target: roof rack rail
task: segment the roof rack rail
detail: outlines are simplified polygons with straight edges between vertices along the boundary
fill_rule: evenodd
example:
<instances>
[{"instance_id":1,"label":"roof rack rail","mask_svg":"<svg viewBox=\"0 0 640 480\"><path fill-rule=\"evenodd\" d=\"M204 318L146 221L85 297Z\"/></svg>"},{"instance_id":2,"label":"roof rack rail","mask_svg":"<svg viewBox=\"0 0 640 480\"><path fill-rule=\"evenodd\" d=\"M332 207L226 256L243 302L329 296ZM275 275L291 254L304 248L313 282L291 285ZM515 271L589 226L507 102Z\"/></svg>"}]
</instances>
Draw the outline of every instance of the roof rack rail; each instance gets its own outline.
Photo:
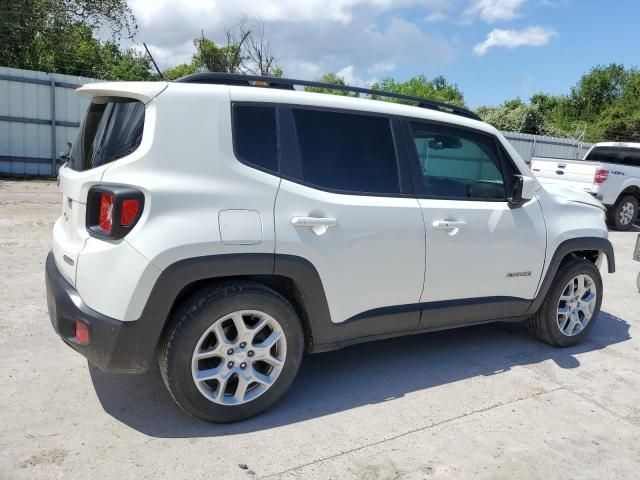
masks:
<instances>
[{"instance_id":1,"label":"roof rack rail","mask_svg":"<svg viewBox=\"0 0 640 480\"><path fill-rule=\"evenodd\" d=\"M312 81L252 75L204 72L188 75L175 81L185 83L220 84L225 85L248 86L293 90L295 86L313 87L352 92L361 94L385 97L414 102L420 107L457 115L477 120L482 120L477 114L465 108L429 99L385 91L352 86L327 83Z\"/></svg>"}]
</instances>

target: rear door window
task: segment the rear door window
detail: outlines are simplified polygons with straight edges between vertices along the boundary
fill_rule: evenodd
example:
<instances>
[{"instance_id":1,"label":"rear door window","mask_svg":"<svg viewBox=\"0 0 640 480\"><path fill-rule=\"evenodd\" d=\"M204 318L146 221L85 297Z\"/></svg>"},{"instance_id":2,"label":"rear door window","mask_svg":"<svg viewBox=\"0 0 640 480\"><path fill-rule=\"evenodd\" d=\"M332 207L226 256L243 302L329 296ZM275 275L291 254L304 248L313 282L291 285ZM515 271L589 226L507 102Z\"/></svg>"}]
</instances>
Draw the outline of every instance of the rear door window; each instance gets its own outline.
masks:
<instances>
[{"instance_id":1,"label":"rear door window","mask_svg":"<svg viewBox=\"0 0 640 480\"><path fill-rule=\"evenodd\" d=\"M593 148L585 158L585 161L591 161L596 162L617 164L636 167L640 167L640 148L603 146Z\"/></svg>"},{"instance_id":2,"label":"rear door window","mask_svg":"<svg viewBox=\"0 0 640 480\"><path fill-rule=\"evenodd\" d=\"M272 173L278 173L278 147L276 117L275 107L269 106L235 105L233 109L233 138L235 154L240 161Z\"/></svg>"},{"instance_id":3,"label":"rear door window","mask_svg":"<svg viewBox=\"0 0 640 480\"><path fill-rule=\"evenodd\" d=\"M325 189L356 194L398 194L400 190L397 158L389 119L385 117L308 109L293 109L293 114L301 162L303 182Z\"/></svg>"},{"instance_id":4,"label":"rear door window","mask_svg":"<svg viewBox=\"0 0 640 480\"><path fill-rule=\"evenodd\" d=\"M79 171L88 170L111 162L124 157L135 151L140 145L144 126L145 110L144 105L141 101L125 98L99 97L93 99L89 107L70 152L68 165L73 169Z\"/></svg>"}]
</instances>

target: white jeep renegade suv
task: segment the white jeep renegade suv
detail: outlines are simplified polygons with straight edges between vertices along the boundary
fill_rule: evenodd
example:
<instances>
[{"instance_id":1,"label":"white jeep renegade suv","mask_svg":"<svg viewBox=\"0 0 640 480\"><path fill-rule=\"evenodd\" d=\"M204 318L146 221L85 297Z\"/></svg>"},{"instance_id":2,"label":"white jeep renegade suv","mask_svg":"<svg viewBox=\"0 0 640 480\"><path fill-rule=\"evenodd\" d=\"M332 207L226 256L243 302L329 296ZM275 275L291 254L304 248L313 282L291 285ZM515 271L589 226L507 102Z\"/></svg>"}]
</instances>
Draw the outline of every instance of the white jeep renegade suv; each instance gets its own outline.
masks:
<instances>
[{"instance_id":1,"label":"white jeep renegade suv","mask_svg":"<svg viewBox=\"0 0 640 480\"><path fill-rule=\"evenodd\" d=\"M586 193L540 186L518 154L499 132L464 109L427 100L350 87L338 88L413 101L418 106L298 91L293 86L312 82L200 73L174 82L89 84L78 90L92 100L75 142L58 176L64 208L53 229L53 248L46 262L47 298L52 325L65 342L104 371L143 372L156 360L171 396L185 411L207 421L230 422L253 416L273 404L291 386L305 351L321 352L365 341L495 321L527 321L534 335L555 346L571 346L583 340L596 321L602 300L602 283L598 268L605 254L609 271L614 272L614 258L600 203Z\"/></svg>"}]
</instances>

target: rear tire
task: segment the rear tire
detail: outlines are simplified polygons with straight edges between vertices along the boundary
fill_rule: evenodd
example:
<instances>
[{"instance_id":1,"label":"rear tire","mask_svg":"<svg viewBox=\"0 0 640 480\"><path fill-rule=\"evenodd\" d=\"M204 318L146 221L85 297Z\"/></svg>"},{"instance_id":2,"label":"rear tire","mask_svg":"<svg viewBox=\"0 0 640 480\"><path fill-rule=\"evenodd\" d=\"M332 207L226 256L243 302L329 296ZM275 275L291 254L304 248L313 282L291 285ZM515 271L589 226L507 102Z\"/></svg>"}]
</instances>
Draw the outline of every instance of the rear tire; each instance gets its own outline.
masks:
<instances>
[{"instance_id":1,"label":"rear tire","mask_svg":"<svg viewBox=\"0 0 640 480\"><path fill-rule=\"evenodd\" d=\"M291 385L299 369L304 349L303 332L297 314L289 302L278 293L256 282L233 282L197 291L178 308L160 346L159 365L164 382L177 404L188 413L202 420L219 423L235 422L252 417L273 405Z\"/></svg>"},{"instance_id":2,"label":"rear tire","mask_svg":"<svg viewBox=\"0 0 640 480\"><path fill-rule=\"evenodd\" d=\"M629 230L634 224L638 216L638 210L639 206L638 199L630 195L626 195L619 199L614 206L609 209L608 214L608 223L617 230L622 231Z\"/></svg>"},{"instance_id":3,"label":"rear tire","mask_svg":"<svg viewBox=\"0 0 640 480\"><path fill-rule=\"evenodd\" d=\"M554 280L547 293L544 301L538 312L528 320L528 329L533 336L553 346L560 347L567 347L581 343L593 327L599 315L603 292L602 281L599 270L592 262L581 258L574 258L563 264L558 271Z\"/></svg>"}]
</instances>

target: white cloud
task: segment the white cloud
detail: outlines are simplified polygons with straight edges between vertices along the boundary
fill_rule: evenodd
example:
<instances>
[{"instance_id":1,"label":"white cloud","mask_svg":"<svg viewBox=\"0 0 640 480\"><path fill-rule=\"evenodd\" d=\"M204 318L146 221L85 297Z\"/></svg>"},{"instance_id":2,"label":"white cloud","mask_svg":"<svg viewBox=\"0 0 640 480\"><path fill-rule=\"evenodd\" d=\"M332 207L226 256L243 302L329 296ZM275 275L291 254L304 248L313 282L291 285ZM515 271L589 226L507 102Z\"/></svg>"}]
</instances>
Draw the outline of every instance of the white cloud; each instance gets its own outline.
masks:
<instances>
[{"instance_id":1,"label":"white cloud","mask_svg":"<svg viewBox=\"0 0 640 480\"><path fill-rule=\"evenodd\" d=\"M236 18L240 15L263 19L265 21L320 21L327 20L350 24L354 19L354 12L359 8L382 11L392 8L400 8L418 6L439 6L445 4L447 0L291 0L236 0L232 1L224 0L190 0L177 6L175 0L129 0L130 5L140 23L146 25L159 15L183 16L193 11L197 15L194 19L215 18L219 21L223 19Z\"/></svg>"},{"instance_id":2,"label":"white cloud","mask_svg":"<svg viewBox=\"0 0 640 480\"><path fill-rule=\"evenodd\" d=\"M303 61L292 61L288 63L287 67L287 71L285 72L287 76L295 76L303 78L314 78L323 74L320 69L320 67L317 63L301 60ZM293 71L295 75L291 73Z\"/></svg>"},{"instance_id":3,"label":"white cloud","mask_svg":"<svg viewBox=\"0 0 640 480\"><path fill-rule=\"evenodd\" d=\"M396 68L396 64L387 62L381 62L383 63L378 63L371 65L368 69L368 74L384 73L393 72Z\"/></svg>"},{"instance_id":4,"label":"white cloud","mask_svg":"<svg viewBox=\"0 0 640 480\"><path fill-rule=\"evenodd\" d=\"M552 37L558 35L554 30L548 29L538 26L533 26L520 31L512 30L495 29L489 33L484 41L474 46L474 53L480 56L485 55L492 47L502 47L512 49L523 46L541 47L549 43Z\"/></svg>"},{"instance_id":5,"label":"white cloud","mask_svg":"<svg viewBox=\"0 0 640 480\"><path fill-rule=\"evenodd\" d=\"M519 10L527 0L473 0L470 6L464 13L464 17L468 20L472 20L479 18L489 23L511 20L520 16Z\"/></svg>"},{"instance_id":6,"label":"white cloud","mask_svg":"<svg viewBox=\"0 0 640 480\"><path fill-rule=\"evenodd\" d=\"M362 85L362 80L355 75L354 69L353 65L350 65L341 69L337 72L337 76L341 77L345 82L346 84L351 85Z\"/></svg>"},{"instance_id":7,"label":"white cloud","mask_svg":"<svg viewBox=\"0 0 640 480\"><path fill-rule=\"evenodd\" d=\"M368 79L364 79L357 75L352 64L337 71L336 75L340 77L344 80L347 85L369 88L373 84L378 82L378 79L374 77Z\"/></svg>"},{"instance_id":8,"label":"white cloud","mask_svg":"<svg viewBox=\"0 0 640 480\"><path fill-rule=\"evenodd\" d=\"M191 0L178 5L172 0L129 0L139 25L138 41L148 43L162 70L190 59L193 50L192 39L203 34L217 42L226 43L224 31L245 15L249 22L264 22L265 30L271 37L271 48L286 76L310 79L331 71L336 72L346 66L352 66L354 78L361 79L394 72L396 65L414 67L429 75L439 74L442 66L451 63L457 56L457 44L442 36L425 32L412 21L394 16L397 10L406 7L417 7L437 11L447 10L450 0L260 0Z\"/></svg>"},{"instance_id":9,"label":"white cloud","mask_svg":"<svg viewBox=\"0 0 640 480\"><path fill-rule=\"evenodd\" d=\"M429 23L436 23L445 21L448 19L448 15L443 12L439 11L427 15L424 20Z\"/></svg>"}]
</instances>

